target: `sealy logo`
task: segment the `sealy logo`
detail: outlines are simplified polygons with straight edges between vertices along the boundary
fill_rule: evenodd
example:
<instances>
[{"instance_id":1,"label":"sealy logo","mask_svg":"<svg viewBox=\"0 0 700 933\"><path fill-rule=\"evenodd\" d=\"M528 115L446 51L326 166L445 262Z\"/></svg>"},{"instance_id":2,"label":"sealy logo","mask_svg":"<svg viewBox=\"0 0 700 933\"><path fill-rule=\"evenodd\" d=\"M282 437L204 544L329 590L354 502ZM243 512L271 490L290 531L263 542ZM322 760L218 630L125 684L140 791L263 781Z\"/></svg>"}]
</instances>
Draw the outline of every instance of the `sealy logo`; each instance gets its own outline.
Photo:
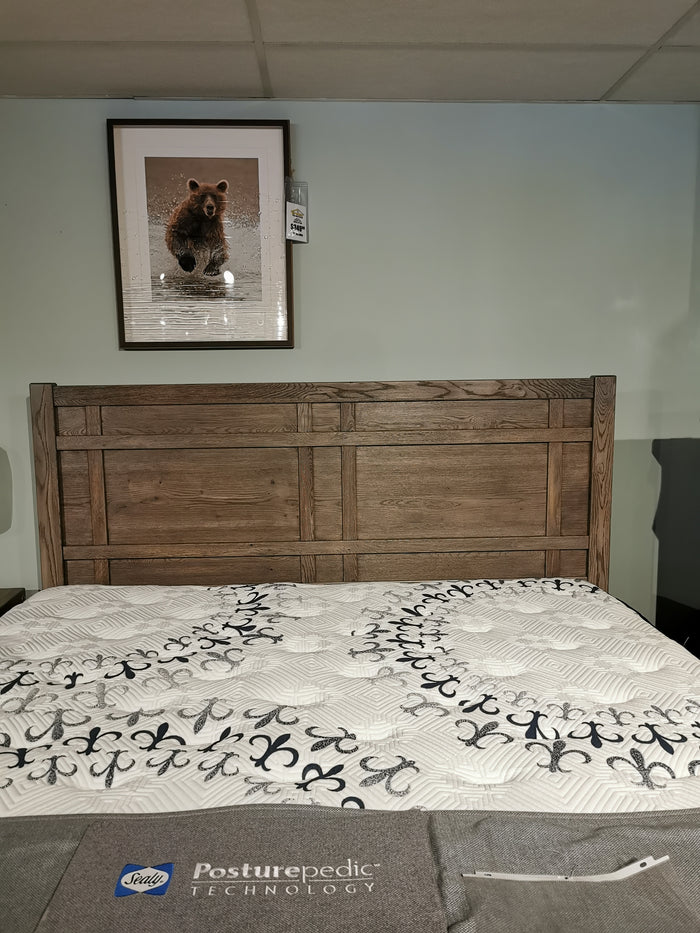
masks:
<instances>
[{"instance_id":1,"label":"sealy logo","mask_svg":"<svg viewBox=\"0 0 700 933\"><path fill-rule=\"evenodd\" d=\"M145 893L155 895L161 895L165 894L172 878L174 866L173 862L148 867L134 864L125 865L119 876L114 893L116 897Z\"/></svg>"}]
</instances>

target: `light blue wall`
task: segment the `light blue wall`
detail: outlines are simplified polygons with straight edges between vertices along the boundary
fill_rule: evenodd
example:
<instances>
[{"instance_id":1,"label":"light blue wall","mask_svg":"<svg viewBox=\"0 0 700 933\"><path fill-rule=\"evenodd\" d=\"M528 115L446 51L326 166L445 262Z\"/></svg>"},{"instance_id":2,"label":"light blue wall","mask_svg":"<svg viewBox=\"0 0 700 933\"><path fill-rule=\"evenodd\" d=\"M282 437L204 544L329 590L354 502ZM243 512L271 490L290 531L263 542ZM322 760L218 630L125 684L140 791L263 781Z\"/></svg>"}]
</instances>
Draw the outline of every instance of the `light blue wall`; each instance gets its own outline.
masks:
<instances>
[{"instance_id":1,"label":"light blue wall","mask_svg":"<svg viewBox=\"0 0 700 933\"><path fill-rule=\"evenodd\" d=\"M653 607L655 555L652 522L659 478L650 448L653 436L700 435L700 361L696 197L699 114L697 106L553 105L287 102L0 101L2 195L1 266L0 449L6 449L13 475L12 525L0 538L0 585L37 586L38 578L26 387L32 381L83 383L468 378L618 375L618 403L611 590L647 615ZM293 350L213 351L118 351L105 125L106 118L286 118L292 121L292 153L296 178L309 182L311 243L294 247L297 348Z\"/></svg>"}]
</instances>

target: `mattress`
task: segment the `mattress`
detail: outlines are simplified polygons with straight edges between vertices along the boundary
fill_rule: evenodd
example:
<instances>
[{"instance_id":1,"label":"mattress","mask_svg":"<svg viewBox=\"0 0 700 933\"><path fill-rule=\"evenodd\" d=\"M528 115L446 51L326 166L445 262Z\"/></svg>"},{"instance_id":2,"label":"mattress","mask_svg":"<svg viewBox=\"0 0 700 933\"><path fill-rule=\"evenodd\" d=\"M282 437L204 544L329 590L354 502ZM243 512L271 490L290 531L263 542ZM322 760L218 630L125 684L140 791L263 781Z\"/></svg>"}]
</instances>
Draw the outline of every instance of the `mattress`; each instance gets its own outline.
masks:
<instances>
[{"instance_id":1,"label":"mattress","mask_svg":"<svg viewBox=\"0 0 700 933\"><path fill-rule=\"evenodd\" d=\"M524 579L321 585L287 583L221 587L67 586L41 591L0 619L0 814L149 813L264 803L390 810L474 810L567 813L619 813L700 807L700 663L619 601L583 580Z\"/></svg>"}]
</instances>

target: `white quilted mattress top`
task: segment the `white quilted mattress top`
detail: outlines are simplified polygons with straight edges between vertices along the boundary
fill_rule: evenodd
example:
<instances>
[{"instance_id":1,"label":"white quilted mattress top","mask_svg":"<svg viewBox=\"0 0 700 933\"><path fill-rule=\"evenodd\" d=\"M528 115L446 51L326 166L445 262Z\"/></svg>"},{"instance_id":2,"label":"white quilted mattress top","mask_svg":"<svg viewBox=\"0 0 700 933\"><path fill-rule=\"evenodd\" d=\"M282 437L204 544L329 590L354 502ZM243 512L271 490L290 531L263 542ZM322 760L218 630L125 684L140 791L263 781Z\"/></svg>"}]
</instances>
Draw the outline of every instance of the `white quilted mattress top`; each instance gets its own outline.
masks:
<instances>
[{"instance_id":1,"label":"white quilted mattress top","mask_svg":"<svg viewBox=\"0 0 700 933\"><path fill-rule=\"evenodd\" d=\"M69 586L41 591L0 619L0 816L82 812L154 812L249 803L286 803L385 809L482 809L573 812L624 812L700 807L700 662L609 595L581 580L527 580L509 581L176 587Z\"/></svg>"}]
</instances>

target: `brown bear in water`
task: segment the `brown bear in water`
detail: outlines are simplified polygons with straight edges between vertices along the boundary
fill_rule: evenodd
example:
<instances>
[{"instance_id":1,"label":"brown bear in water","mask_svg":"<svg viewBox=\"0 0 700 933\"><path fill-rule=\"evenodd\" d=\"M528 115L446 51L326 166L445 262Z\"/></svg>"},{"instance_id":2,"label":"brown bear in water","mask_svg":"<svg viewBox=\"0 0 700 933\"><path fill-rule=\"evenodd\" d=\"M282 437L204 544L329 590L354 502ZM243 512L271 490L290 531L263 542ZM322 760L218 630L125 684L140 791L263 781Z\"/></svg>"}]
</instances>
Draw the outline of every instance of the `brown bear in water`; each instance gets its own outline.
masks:
<instances>
[{"instance_id":1,"label":"brown bear in water","mask_svg":"<svg viewBox=\"0 0 700 933\"><path fill-rule=\"evenodd\" d=\"M192 272L197 264L197 259L201 258L206 264L203 270L203 275L214 276L220 274L220 266L228 257L222 219L226 209L228 184L227 180L221 180L216 185L201 183L191 177L186 184L190 195L174 209L167 226L165 237L167 247L184 271Z\"/></svg>"}]
</instances>

